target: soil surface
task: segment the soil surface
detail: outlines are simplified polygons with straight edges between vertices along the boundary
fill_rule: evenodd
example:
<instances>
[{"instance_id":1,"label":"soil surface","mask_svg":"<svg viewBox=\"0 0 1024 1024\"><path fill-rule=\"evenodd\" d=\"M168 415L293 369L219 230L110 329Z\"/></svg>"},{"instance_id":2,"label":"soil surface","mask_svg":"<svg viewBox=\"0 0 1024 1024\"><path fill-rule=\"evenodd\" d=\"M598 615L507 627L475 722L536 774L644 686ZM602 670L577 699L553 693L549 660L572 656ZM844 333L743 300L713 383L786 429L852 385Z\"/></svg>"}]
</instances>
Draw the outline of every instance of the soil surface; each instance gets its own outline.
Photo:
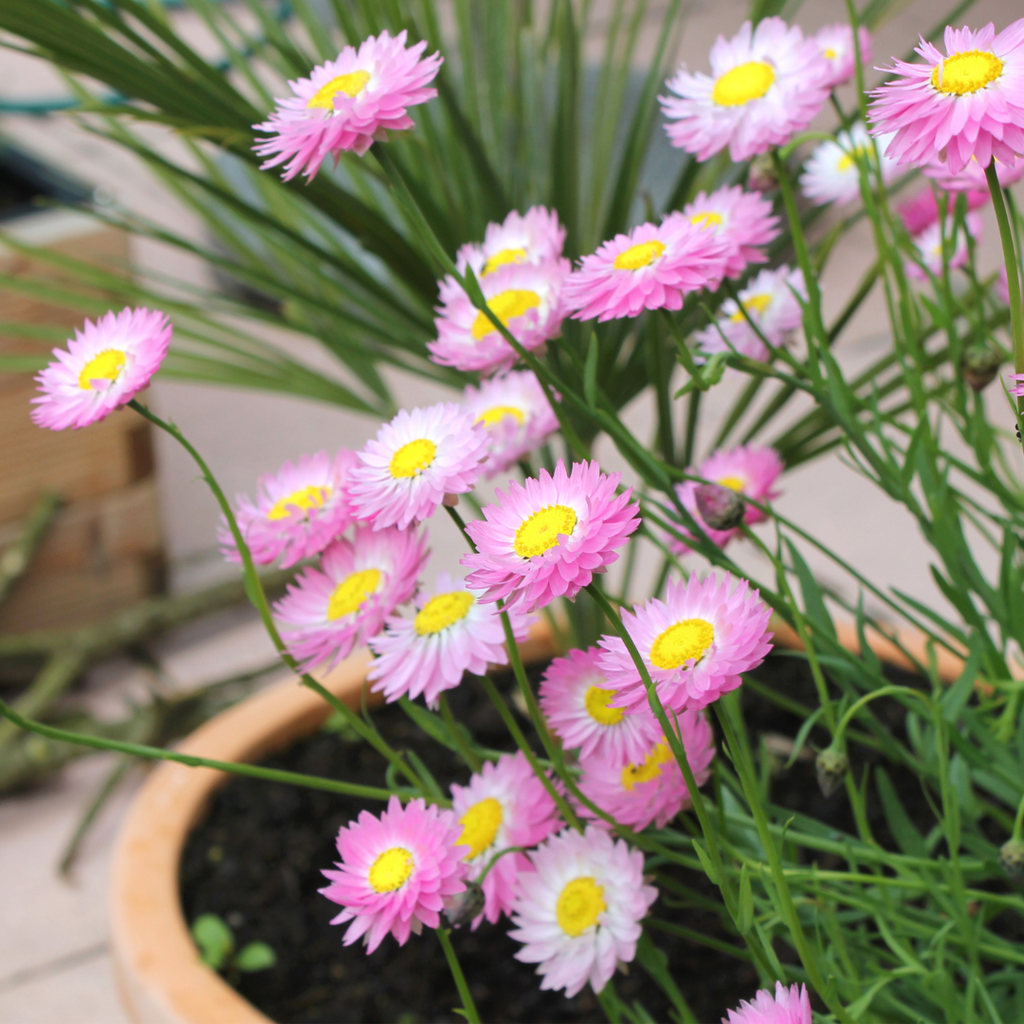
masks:
<instances>
[{"instance_id":1,"label":"soil surface","mask_svg":"<svg viewBox=\"0 0 1024 1024\"><path fill-rule=\"evenodd\" d=\"M217 792L206 819L194 830L182 858L181 882L184 911L189 922L205 911L219 914L233 927L238 945L257 940L268 942L278 955L275 968L231 979L245 997L276 1022L318 1024L349 1022L455 1022L459 1000L437 937L428 932L400 947L389 936L369 958L361 944L342 946L343 927L328 923L341 909L316 892L327 882L320 873L337 859L334 839L339 828L365 808L379 814L380 804L327 793L236 777ZM702 875L672 868L672 878L692 894L678 900L664 890L648 921L651 936L668 958L669 971L699 1021L716 1022L757 988L756 973L747 960L656 928L658 918L734 947L743 945L718 916L719 894ZM589 987L572 999L540 990L534 967L513 959L519 945L507 936L508 921L454 932L451 937L483 1021L490 1022L594 1022L607 1019ZM263 764L380 786L387 762L367 745L339 733L322 731ZM853 830L847 802L841 794L825 800L816 783L812 758L772 776L771 801L845 830ZM396 704L373 713L377 726L395 748L415 751L443 786L468 780L468 770L456 755L425 737ZM513 750L502 721L472 680L448 694L454 711L485 747ZM669 998L635 961L626 975L615 975L617 998L630 1007L638 1000L652 1021L676 1020ZM802 721L744 686L744 713L756 751L763 737L794 737ZM802 661L781 656L769 658L757 675L772 688L810 707L817 706L813 682ZM916 776L889 769L909 817L925 835L934 819ZM849 751L857 775L877 754L853 745ZM889 837L879 811L875 836ZM777 943L779 958L792 962L792 951ZM511 693L512 680L496 676L495 683ZM900 708L895 705L893 725L898 729Z\"/></svg>"}]
</instances>

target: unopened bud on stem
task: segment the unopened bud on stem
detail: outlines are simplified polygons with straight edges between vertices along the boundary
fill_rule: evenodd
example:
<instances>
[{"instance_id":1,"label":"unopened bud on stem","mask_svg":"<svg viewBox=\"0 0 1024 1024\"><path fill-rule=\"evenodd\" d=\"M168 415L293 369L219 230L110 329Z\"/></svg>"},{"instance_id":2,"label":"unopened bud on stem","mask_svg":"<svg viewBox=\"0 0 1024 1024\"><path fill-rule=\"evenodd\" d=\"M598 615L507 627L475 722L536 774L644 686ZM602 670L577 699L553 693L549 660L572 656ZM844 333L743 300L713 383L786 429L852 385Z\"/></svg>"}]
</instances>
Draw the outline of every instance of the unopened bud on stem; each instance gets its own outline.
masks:
<instances>
[{"instance_id":1,"label":"unopened bud on stem","mask_svg":"<svg viewBox=\"0 0 1024 1024\"><path fill-rule=\"evenodd\" d=\"M485 903L485 897L482 887L474 881L467 881L465 891L460 893L451 900L451 905L446 907L444 913L450 924L454 927L458 927L468 924L483 911Z\"/></svg>"},{"instance_id":2,"label":"unopened bud on stem","mask_svg":"<svg viewBox=\"0 0 1024 1024\"><path fill-rule=\"evenodd\" d=\"M816 773L818 783L823 795L827 798L834 794L842 785L849 768L849 759L845 753L832 747L830 747L820 752L816 760Z\"/></svg>"},{"instance_id":3,"label":"unopened bud on stem","mask_svg":"<svg viewBox=\"0 0 1024 1024\"><path fill-rule=\"evenodd\" d=\"M748 190L764 192L777 188L778 180L770 155L762 154L751 161L748 172L747 185Z\"/></svg>"},{"instance_id":4,"label":"unopened bud on stem","mask_svg":"<svg viewBox=\"0 0 1024 1024\"><path fill-rule=\"evenodd\" d=\"M994 380L1003 361L1002 355L995 347L985 343L977 343L967 348L963 354L961 361L961 373L963 378L975 392L980 392Z\"/></svg>"},{"instance_id":5,"label":"unopened bud on stem","mask_svg":"<svg viewBox=\"0 0 1024 1024\"><path fill-rule=\"evenodd\" d=\"M1014 880L1024 877L1024 840L1011 838L1000 848L1000 863L1007 875Z\"/></svg>"},{"instance_id":6,"label":"unopened bud on stem","mask_svg":"<svg viewBox=\"0 0 1024 1024\"><path fill-rule=\"evenodd\" d=\"M696 505L701 517L706 525L717 530L727 530L739 526L744 519L745 506L740 494L728 487L717 484L700 484L695 490Z\"/></svg>"}]
</instances>

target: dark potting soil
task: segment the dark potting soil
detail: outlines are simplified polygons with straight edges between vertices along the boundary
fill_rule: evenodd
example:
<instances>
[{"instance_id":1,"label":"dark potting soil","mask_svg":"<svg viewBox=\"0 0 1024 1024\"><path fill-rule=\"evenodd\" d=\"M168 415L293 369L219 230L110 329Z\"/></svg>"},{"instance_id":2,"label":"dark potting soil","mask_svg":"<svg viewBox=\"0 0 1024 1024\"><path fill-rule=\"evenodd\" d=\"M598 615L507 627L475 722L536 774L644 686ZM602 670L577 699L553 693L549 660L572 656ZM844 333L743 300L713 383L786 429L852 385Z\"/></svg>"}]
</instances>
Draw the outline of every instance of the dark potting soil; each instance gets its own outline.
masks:
<instances>
[{"instance_id":1,"label":"dark potting soil","mask_svg":"<svg viewBox=\"0 0 1024 1024\"><path fill-rule=\"evenodd\" d=\"M427 931L400 947L389 936L370 957L361 944L342 946L343 927L328 924L341 909L316 892L327 882L320 873L337 859L334 840L339 828L365 808L379 814L380 804L335 794L236 777L217 791L205 820L193 831L182 857L181 896L188 921L212 911L232 925L238 948L251 941L267 941L277 953L277 964L267 971L231 978L243 996L276 1022L318 1024L349 1022L445 1022L461 1020L453 1011L460 1003L437 937ZM573 999L540 990L534 967L513 959L520 945L507 936L508 921L455 930L451 937L482 1019L488 1022L588 1022L606 1019L589 986ZM699 1021L716 1022L757 988L756 972L746 960L654 927L649 933L668 958L668 969ZM262 763L268 766L377 786L384 780L386 760L365 744L339 733L320 732ZM815 782L813 762L801 761L772 779L771 801L846 831L854 831L846 799L839 795L825 800ZM652 915L734 947L741 944L711 908L719 902L717 891L702 875L672 868L673 879L708 900L708 907L696 906L694 898L676 899L664 889ZM451 782L465 783L469 773L458 756L425 737L397 705L374 712L374 722L393 747L417 754L445 789ZM454 713L485 747L514 750L497 713L476 686L469 682L448 694ZM673 1020L670 1001L636 961L627 974L614 976L615 993L629 1006L637 999L656 1022ZM801 721L744 686L744 713L756 751L762 735L795 736ZM757 673L762 680L793 699L815 706L815 689L803 661L772 656ZM925 835L935 819L915 775L889 770L910 819ZM876 757L871 749L851 747L851 759L859 773L858 760ZM873 811L877 837L889 839L882 813ZM793 961L792 952L777 942L779 959ZM495 683L511 692L512 680L496 677ZM899 705L890 711L899 729Z\"/></svg>"}]
</instances>

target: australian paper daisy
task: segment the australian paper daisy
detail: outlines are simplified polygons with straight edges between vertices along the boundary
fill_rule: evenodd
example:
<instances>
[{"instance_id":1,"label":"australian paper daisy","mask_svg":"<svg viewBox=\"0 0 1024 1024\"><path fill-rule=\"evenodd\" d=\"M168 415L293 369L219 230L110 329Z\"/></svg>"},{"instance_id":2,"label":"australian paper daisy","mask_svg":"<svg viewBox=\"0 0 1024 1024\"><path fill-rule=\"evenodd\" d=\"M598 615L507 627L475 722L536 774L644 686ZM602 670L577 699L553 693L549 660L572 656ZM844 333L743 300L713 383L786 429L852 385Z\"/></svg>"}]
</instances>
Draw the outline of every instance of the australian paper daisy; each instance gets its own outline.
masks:
<instances>
[{"instance_id":1,"label":"australian paper daisy","mask_svg":"<svg viewBox=\"0 0 1024 1024\"><path fill-rule=\"evenodd\" d=\"M566 656L555 658L546 669L539 688L539 702L548 725L568 751L579 747L579 756L618 765L643 760L650 748L663 734L652 710L640 708L628 715L620 708L610 705L616 694L598 665L600 648L592 647L586 650L570 650Z\"/></svg>"},{"instance_id":2,"label":"australian paper daisy","mask_svg":"<svg viewBox=\"0 0 1024 1024\"><path fill-rule=\"evenodd\" d=\"M679 213L670 215L667 221L682 217L696 226L712 232L727 244L728 250L725 261L725 273L728 278L739 278L750 263L764 263L767 257L763 249L780 234L779 218L773 214L772 204L759 193L747 191L738 186L724 186L708 194L701 192Z\"/></svg>"},{"instance_id":3,"label":"australian paper daisy","mask_svg":"<svg viewBox=\"0 0 1024 1024\"><path fill-rule=\"evenodd\" d=\"M336 842L341 861L337 863L338 870L322 871L331 883L318 891L344 908L330 923L337 924L351 922L344 935L344 946L364 937L368 954L374 951L389 932L403 946L411 933L420 934L423 926L437 928L446 902L464 890L464 849L458 844L461 828L452 812L426 805L423 799L413 799L404 807L395 795L379 818L363 810L356 821L340 828Z\"/></svg>"},{"instance_id":4,"label":"australian paper daisy","mask_svg":"<svg viewBox=\"0 0 1024 1024\"><path fill-rule=\"evenodd\" d=\"M463 556L462 563L470 569L466 585L484 591L483 601L504 600L506 605L530 611L544 607L557 597L572 598L598 574L619 557L617 551L639 525L639 504L630 501L632 489L616 494L621 474L602 474L596 461L575 463L569 473L560 459L552 475L542 468L537 478L528 478L523 486L511 480L507 492L496 491L497 502L483 508L484 519L470 522L466 528L478 551Z\"/></svg>"},{"instance_id":5,"label":"australian paper daisy","mask_svg":"<svg viewBox=\"0 0 1024 1024\"><path fill-rule=\"evenodd\" d=\"M828 65L828 72L823 82L830 88L844 84L853 78L856 68L856 51L852 26L847 23L836 23L820 29L812 38ZM858 39L861 63L868 63L872 57L872 51L870 33L861 25L858 30Z\"/></svg>"},{"instance_id":6,"label":"australian paper daisy","mask_svg":"<svg viewBox=\"0 0 1024 1024\"><path fill-rule=\"evenodd\" d=\"M293 657L310 667L325 662L332 665L345 656L359 643L364 643L381 629L387 616L399 605L408 600L416 589L418 575L427 557L424 539L418 531L393 528L377 531L367 526L357 526L352 540L339 539L324 551L318 567L305 569L274 607L275 616L284 626L284 638Z\"/></svg>"},{"instance_id":7,"label":"australian paper daisy","mask_svg":"<svg viewBox=\"0 0 1024 1024\"><path fill-rule=\"evenodd\" d=\"M520 459L534 451L558 429L558 421L540 383L531 370L509 372L482 382L479 387L466 386L463 399L463 407L473 420L484 425L488 436L488 454L483 466L483 475L490 477L506 471Z\"/></svg>"},{"instance_id":8,"label":"australian paper daisy","mask_svg":"<svg viewBox=\"0 0 1024 1024\"><path fill-rule=\"evenodd\" d=\"M255 503L246 495L237 496L234 512L241 534L256 564L271 564L280 558L281 566L285 568L319 553L348 527L352 520L345 489L348 474L356 460L355 453L341 448L333 458L325 451L300 457L297 463L286 461L279 471L259 477ZM240 557L233 536L226 523L222 522L217 534L225 557L238 563Z\"/></svg>"},{"instance_id":9,"label":"australian paper daisy","mask_svg":"<svg viewBox=\"0 0 1024 1024\"><path fill-rule=\"evenodd\" d=\"M416 613L412 619L397 617L388 618L385 631L370 639L371 648L377 656L368 676L375 692L383 692L389 703L404 695L414 699L422 694L428 705L436 708L440 692L458 686L466 671L479 675L485 673L489 664L504 665L508 663L504 631L498 610L494 604L482 604L477 593L466 588L463 583L442 572L434 589L420 593L415 601ZM512 610L510 620L517 641L527 638L529 618Z\"/></svg>"},{"instance_id":10,"label":"australian paper daisy","mask_svg":"<svg viewBox=\"0 0 1024 1024\"><path fill-rule=\"evenodd\" d=\"M895 133L885 152L898 163L920 167L936 161L945 163L952 174L957 174L974 158L983 169L994 158L1010 166L1024 153L1024 17L997 34L992 23L979 30L945 28L944 53L933 44L922 39L915 51L924 62L908 63L897 59L888 71L892 77L871 93L874 98L869 111L874 133Z\"/></svg>"},{"instance_id":11,"label":"australian paper daisy","mask_svg":"<svg viewBox=\"0 0 1024 1024\"><path fill-rule=\"evenodd\" d=\"M531 352L559 334L565 314L563 288L571 266L565 259L551 259L538 264L508 262L480 279L479 283L488 308L524 349ZM486 314L474 306L469 297L453 279L448 278L440 284L441 302L435 323L439 337L427 345L432 361L461 370L487 374L509 369L518 359L517 353Z\"/></svg>"},{"instance_id":12,"label":"australian paper daisy","mask_svg":"<svg viewBox=\"0 0 1024 1024\"><path fill-rule=\"evenodd\" d=\"M505 265L541 264L562 258L566 229L560 223L556 212L541 206L529 207L524 215L512 210L502 223L488 223L482 243L467 243L459 249L456 258L456 267L462 274L470 267L478 278L489 276Z\"/></svg>"},{"instance_id":13,"label":"australian paper daisy","mask_svg":"<svg viewBox=\"0 0 1024 1024\"><path fill-rule=\"evenodd\" d=\"M662 732L656 742L649 746L641 758L622 764L600 757L581 757L580 791L590 800L619 823L640 831L653 824L661 829L682 810L690 806L691 797L678 762ZM697 785L701 786L708 779L715 752L712 731L703 712L688 709L677 715L679 734ZM587 808L581 806L580 813L585 817L595 817ZM600 827L609 827L602 818L594 822Z\"/></svg>"},{"instance_id":14,"label":"australian paper daisy","mask_svg":"<svg viewBox=\"0 0 1024 1024\"><path fill-rule=\"evenodd\" d=\"M664 707L676 713L688 708L702 708L741 684L740 674L758 666L772 647L768 630L770 610L744 579L734 587L730 573L720 579L712 573L702 580L694 573L687 581L669 580L664 600L654 598L622 614L622 622L636 646ZM600 666L618 692L614 703L628 710L648 706L648 697L640 674L621 637L605 635L598 643L603 650Z\"/></svg>"},{"instance_id":15,"label":"australian paper daisy","mask_svg":"<svg viewBox=\"0 0 1024 1024\"><path fill-rule=\"evenodd\" d=\"M830 67L814 40L805 38L800 29L775 16L762 19L755 29L748 20L732 40L719 36L710 52L711 74L691 73L684 66L665 84L672 95L659 97L667 120L666 131L672 144L694 154L702 162L728 146L732 161L743 161L789 141L793 134L806 129L828 98Z\"/></svg>"},{"instance_id":16,"label":"australian paper daisy","mask_svg":"<svg viewBox=\"0 0 1024 1024\"><path fill-rule=\"evenodd\" d=\"M634 317L645 309L681 309L685 294L705 288L715 288L720 283L731 248L716 232L705 231L683 218L673 217L661 224L645 223L602 244L594 254L582 257L579 269L573 273L565 288L566 303L576 319L606 321L613 318Z\"/></svg>"},{"instance_id":17,"label":"australian paper daisy","mask_svg":"<svg viewBox=\"0 0 1024 1024\"><path fill-rule=\"evenodd\" d=\"M838 131L835 141L826 141L819 144L808 159L800 179L801 190L814 205L823 205L834 202L844 204L860 197L861 174L858 159L867 160L873 169L878 169L874 156L874 146L863 123L857 122L847 131ZM890 184L898 174L898 166L884 155L886 139L878 141L881 177L884 184Z\"/></svg>"},{"instance_id":18,"label":"australian paper daisy","mask_svg":"<svg viewBox=\"0 0 1024 1024\"><path fill-rule=\"evenodd\" d=\"M722 1024L812 1024L812 1010L806 985L794 985L787 987L776 981L774 998L769 989L763 989L756 992L752 1001L742 1000L737 1008L727 1012L727 1017L722 1019Z\"/></svg>"},{"instance_id":19,"label":"australian paper daisy","mask_svg":"<svg viewBox=\"0 0 1024 1024\"><path fill-rule=\"evenodd\" d=\"M500 756L496 763L488 762L464 786L453 784L451 788L453 811L463 830L458 842L468 850L464 855L468 879L476 880L498 853L511 847L533 847L548 837L559 825L555 803L542 782L538 779L522 751ZM484 907L472 923L475 929L484 918L495 924L502 913L510 914L515 897L518 874L530 868L528 859L521 853L505 853L489 869L481 884L485 900Z\"/></svg>"},{"instance_id":20,"label":"australian paper daisy","mask_svg":"<svg viewBox=\"0 0 1024 1024\"><path fill-rule=\"evenodd\" d=\"M258 156L269 157L260 167L264 169L286 163L283 179L288 180L300 173L313 180L327 156L337 159L343 150L363 155L373 142L386 139L386 131L411 128L413 123L406 110L437 96L436 90L427 86L435 77L444 59L437 53L424 58L425 40L407 48L405 30L394 38L386 31L362 41L358 49L347 45L336 58L315 67L309 76L288 82L293 95L277 99L275 109L266 121L253 127L268 136L253 147Z\"/></svg>"},{"instance_id":21,"label":"australian paper daisy","mask_svg":"<svg viewBox=\"0 0 1024 1024\"><path fill-rule=\"evenodd\" d=\"M736 493L762 503L776 499L779 492L773 488L783 469L782 461L775 449L765 446L745 445L730 449L716 451L692 471L693 475L728 488ZM719 547L723 547L740 532L738 527L726 530L715 529L703 523L697 507L695 492L699 484L694 481L685 481L675 487L683 506L701 523L709 538ZM766 520L765 513L750 504L746 504L743 519L748 526ZM689 549L683 542L673 539L671 545L676 552L684 552Z\"/></svg>"},{"instance_id":22,"label":"australian paper daisy","mask_svg":"<svg viewBox=\"0 0 1024 1024\"><path fill-rule=\"evenodd\" d=\"M126 308L117 313L108 312L94 322L87 319L64 349L53 349L54 359L36 377L41 395L33 399L32 419L39 426L55 430L83 427L102 420L134 398L137 393L146 387L166 356L172 336L172 327L166 313L142 308Z\"/></svg>"},{"instance_id":23,"label":"australian paper daisy","mask_svg":"<svg viewBox=\"0 0 1024 1024\"><path fill-rule=\"evenodd\" d=\"M514 955L521 961L538 964L537 973L542 976L541 989L564 990L567 997L575 996L588 981L596 993L601 991L613 975L617 964L632 962L642 930L640 922L657 897L657 889L644 883L644 860L642 852L631 848L622 840L614 841L606 831L590 825L583 834L570 829L551 837L528 855L533 871L522 872L512 916L515 929L508 934L524 946Z\"/></svg>"},{"instance_id":24,"label":"australian paper daisy","mask_svg":"<svg viewBox=\"0 0 1024 1024\"><path fill-rule=\"evenodd\" d=\"M439 403L430 407L400 410L358 454L359 463L350 471L349 495L354 517L371 522L376 530L396 525L403 529L430 517L448 494L462 494L471 490L479 477L488 442L486 431L454 403Z\"/></svg>"}]
</instances>

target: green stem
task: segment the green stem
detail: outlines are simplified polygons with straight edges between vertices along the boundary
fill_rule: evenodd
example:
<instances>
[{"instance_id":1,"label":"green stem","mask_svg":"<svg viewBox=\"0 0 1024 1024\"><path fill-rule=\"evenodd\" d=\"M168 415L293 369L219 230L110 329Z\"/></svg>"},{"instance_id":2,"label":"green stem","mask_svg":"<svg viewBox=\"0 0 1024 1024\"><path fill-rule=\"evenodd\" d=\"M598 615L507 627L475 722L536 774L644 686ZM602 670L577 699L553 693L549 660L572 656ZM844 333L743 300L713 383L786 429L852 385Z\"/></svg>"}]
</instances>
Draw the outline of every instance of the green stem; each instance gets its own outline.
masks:
<instances>
[{"instance_id":1,"label":"green stem","mask_svg":"<svg viewBox=\"0 0 1024 1024\"><path fill-rule=\"evenodd\" d=\"M168 434L185 449L196 464L226 519L242 561L246 593L258 612L264 627L283 661L298 675L302 684L317 693L355 729L358 734L400 770L410 783L424 794L428 795L428 789L398 754L384 740L377 731L309 674L303 671L289 652L275 624L267 598L247 545L244 540L230 504L208 466L198 452L175 425L166 422L133 398L128 404L143 417Z\"/></svg>"},{"instance_id":2,"label":"green stem","mask_svg":"<svg viewBox=\"0 0 1024 1024\"><path fill-rule=\"evenodd\" d=\"M439 696L439 704L443 721L444 721L461 756L473 773L479 772L483 763L466 741L463 733L455 719L445 694L442 692Z\"/></svg>"},{"instance_id":3,"label":"green stem","mask_svg":"<svg viewBox=\"0 0 1024 1024\"><path fill-rule=\"evenodd\" d=\"M995 162L991 161L985 171L999 229L1007 275L1011 324L1011 333L1015 372L1024 375L1024 308L1022 304L1020 269L1017 260L1012 230L1010 225L1004 200L1003 191L999 182ZM1018 396L1017 401L1018 416L1024 414L1024 396Z\"/></svg>"},{"instance_id":4,"label":"green stem","mask_svg":"<svg viewBox=\"0 0 1024 1024\"><path fill-rule=\"evenodd\" d=\"M781 914L786 923L795 947L811 983L836 1017L845 1024L853 1024L853 1018L830 992L818 969L817 963L803 930L782 864L781 858L766 816L755 774L747 758L745 748L740 745L728 711L721 701L716 701L713 705L750 808L760 840L768 859L770 871L778 896Z\"/></svg>"},{"instance_id":5,"label":"green stem","mask_svg":"<svg viewBox=\"0 0 1024 1024\"><path fill-rule=\"evenodd\" d=\"M866 695L858 700L846 711L835 730L833 738L833 744L838 750L843 750L845 745L844 734L847 727L859 710L868 703L878 698L899 693L910 695L925 702L926 710L931 711L931 702L925 694L911 688L895 685L881 687L881 688Z\"/></svg>"},{"instance_id":6,"label":"green stem","mask_svg":"<svg viewBox=\"0 0 1024 1024\"><path fill-rule=\"evenodd\" d=\"M462 1009L467 1020L472 1024L480 1024L480 1018L471 995L467 982L449 938L449 930L444 928L437 928L436 932L445 954L446 959L461 1000L463 1005Z\"/></svg>"},{"instance_id":7,"label":"green stem","mask_svg":"<svg viewBox=\"0 0 1024 1024\"><path fill-rule=\"evenodd\" d=\"M114 751L131 756L170 761L192 767L205 767L240 775L371 799L388 800L392 794L389 790L281 770L265 768L237 762L228 762L185 754L162 748L105 738L50 726L24 717L0 699L0 715L21 729L51 739L99 750ZM408 799L408 794L398 793L400 799Z\"/></svg>"}]
</instances>

